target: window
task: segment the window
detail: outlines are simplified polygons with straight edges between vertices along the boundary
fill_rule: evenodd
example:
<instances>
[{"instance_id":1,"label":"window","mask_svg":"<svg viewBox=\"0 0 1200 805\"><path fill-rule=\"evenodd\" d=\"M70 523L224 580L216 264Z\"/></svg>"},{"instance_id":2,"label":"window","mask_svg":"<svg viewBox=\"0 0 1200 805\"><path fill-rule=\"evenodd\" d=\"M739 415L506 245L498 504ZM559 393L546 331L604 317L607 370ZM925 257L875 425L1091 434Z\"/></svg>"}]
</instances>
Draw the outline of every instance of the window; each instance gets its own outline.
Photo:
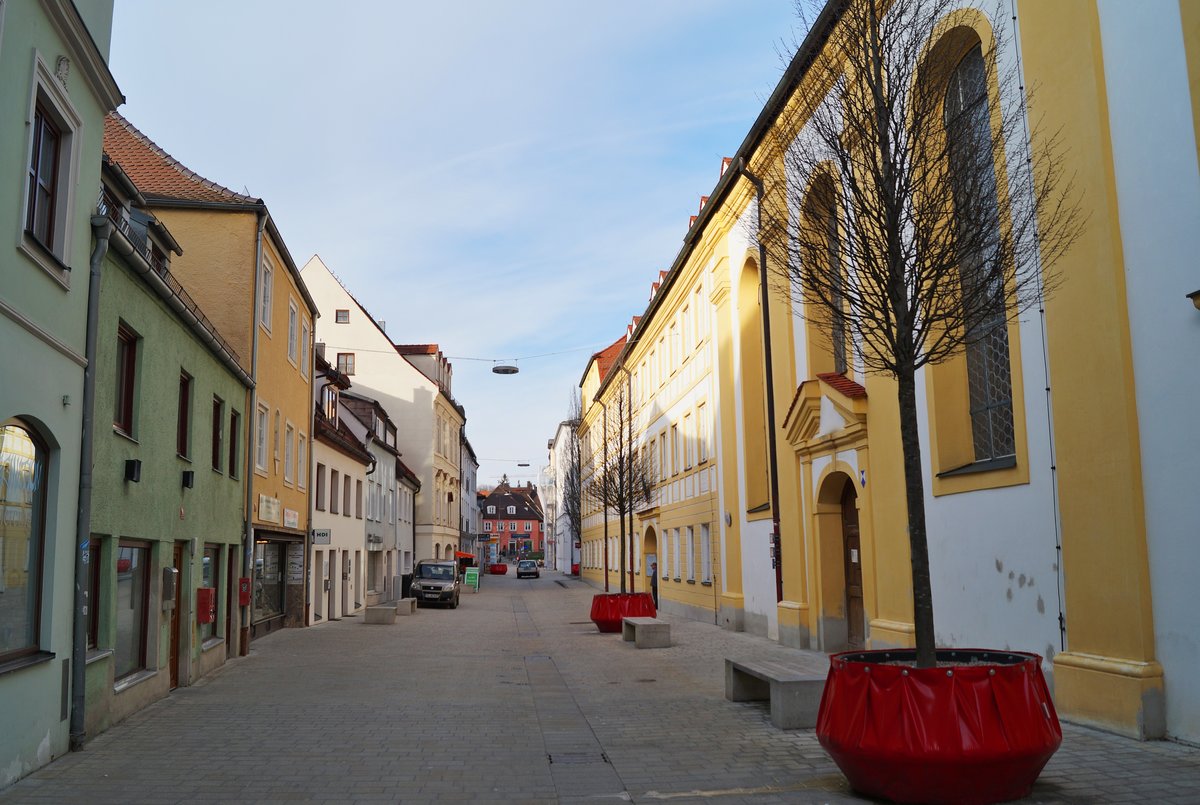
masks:
<instances>
[{"instance_id":1,"label":"window","mask_svg":"<svg viewBox=\"0 0 1200 805\"><path fill-rule=\"evenodd\" d=\"M659 434L658 444L659 448L658 452L659 480L661 481L666 479L668 475L668 470L666 448L666 434Z\"/></svg>"},{"instance_id":2,"label":"window","mask_svg":"<svg viewBox=\"0 0 1200 805\"><path fill-rule=\"evenodd\" d=\"M1010 357L1003 280L980 252L999 250L999 214L994 163L991 151L991 127L985 68L980 45L975 47L964 57L948 81L944 110L949 148L952 192L955 202L958 237L965 242L983 247L969 249L960 268L963 297L980 300L965 322L967 338L966 365L974 461L978 462L1015 454ZM980 211L980 197L987 206ZM970 216L965 214L966 208L975 210Z\"/></svg>"},{"instance_id":3,"label":"window","mask_svg":"<svg viewBox=\"0 0 1200 805\"><path fill-rule=\"evenodd\" d=\"M336 360L336 367L338 371L346 375L355 375L355 353L338 353Z\"/></svg>"},{"instance_id":4,"label":"window","mask_svg":"<svg viewBox=\"0 0 1200 805\"><path fill-rule=\"evenodd\" d=\"M685 528L686 536L687 551L686 568L686 580L695 582L695 562L696 552L695 531L691 526Z\"/></svg>"},{"instance_id":5,"label":"window","mask_svg":"<svg viewBox=\"0 0 1200 805\"><path fill-rule=\"evenodd\" d=\"M492 521L485 521L484 526L484 532L492 532Z\"/></svg>"},{"instance_id":6,"label":"window","mask_svg":"<svg viewBox=\"0 0 1200 805\"><path fill-rule=\"evenodd\" d=\"M59 176L61 133L40 101L36 106L32 133L33 138L28 175L28 196L26 214L26 229L46 248L53 251L55 228L56 200Z\"/></svg>"},{"instance_id":7,"label":"window","mask_svg":"<svg viewBox=\"0 0 1200 805\"><path fill-rule=\"evenodd\" d=\"M342 514L347 517L351 516L351 476L343 474L343 499Z\"/></svg>"},{"instance_id":8,"label":"window","mask_svg":"<svg viewBox=\"0 0 1200 805\"><path fill-rule=\"evenodd\" d=\"M273 276L273 268L268 260L264 260L261 273L260 304L259 321L269 334L272 327L272 318L271 314L272 306Z\"/></svg>"},{"instance_id":9,"label":"window","mask_svg":"<svg viewBox=\"0 0 1200 805\"><path fill-rule=\"evenodd\" d=\"M239 453L240 431L240 414L235 410L231 410L230 416L229 433L228 472L229 477L237 479L239 471Z\"/></svg>"},{"instance_id":10,"label":"window","mask_svg":"<svg viewBox=\"0 0 1200 805\"><path fill-rule=\"evenodd\" d=\"M340 324L349 324L349 309L337 309L335 312L335 323Z\"/></svg>"},{"instance_id":11,"label":"window","mask_svg":"<svg viewBox=\"0 0 1200 805\"><path fill-rule=\"evenodd\" d=\"M267 435L269 411L265 404L259 403L256 413L255 430L255 465L257 469L265 472L267 464Z\"/></svg>"},{"instance_id":12,"label":"window","mask_svg":"<svg viewBox=\"0 0 1200 805\"><path fill-rule=\"evenodd\" d=\"M283 614L284 608L284 543L260 541L255 544L255 582L252 617L255 622Z\"/></svg>"},{"instance_id":13,"label":"window","mask_svg":"<svg viewBox=\"0 0 1200 805\"><path fill-rule=\"evenodd\" d=\"M277 409L274 416L273 439L273 458L276 465L276 471L278 470L278 466L281 456L280 446L281 438L281 412Z\"/></svg>"},{"instance_id":14,"label":"window","mask_svg":"<svg viewBox=\"0 0 1200 805\"><path fill-rule=\"evenodd\" d=\"M518 530L516 521L510 521L510 523L509 530L514 532Z\"/></svg>"},{"instance_id":15,"label":"window","mask_svg":"<svg viewBox=\"0 0 1200 805\"><path fill-rule=\"evenodd\" d=\"M299 432L297 442L297 460L296 471L297 487L302 490L306 488L307 468L306 460L307 440L306 434Z\"/></svg>"},{"instance_id":16,"label":"window","mask_svg":"<svg viewBox=\"0 0 1200 805\"><path fill-rule=\"evenodd\" d=\"M495 514L495 508L497 508L493 505L488 505L487 508L487 513L490 514Z\"/></svg>"},{"instance_id":17,"label":"window","mask_svg":"<svg viewBox=\"0 0 1200 805\"><path fill-rule=\"evenodd\" d=\"M694 442L692 428L692 415L689 413L684 415L682 437L684 444L683 450L684 456L684 468L689 469L694 465Z\"/></svg>"},{"instance_id":18,"label":"window","mask_svg":"<svg viewBox=\"0 0 1200 805\"><path fill-rule=\"evenodd\" d=\"M329 512L335 514L339 514L340 480L340 473L336 470L331 470L330 481Z\"/></svg>"},{"instance_id":19,"label":"window","mask_svg":"<svg viewBox=\"0 0 1200 805\"><path fill-rule=\"evenodd\" d=\"M16 419L0 425L0 527L4 536L0 545L0 590L2 597L0 608L0 662L37 652L42 589L47 451L35 434Z\"/></svg>"},{"instance_id":20,"label":"window","mask_svg":"<svg viewBox=\"0 0 1200 805\"><path fill-rule=\"evenodd\" d=\"M681 567L680 554L680 532L677 528L671 530L672 536L672 555L674 569L673 576L677 582L680 578Z\"/></svg>"},{"instance_id":21,"label":"window","mask_svg":"<svg viewBox=\"0 0 1200 805\"><path fill-rule=\"evenodd\" d=\"M395 494L394 490L388 490L386 499L387 517L387 523L395 523Z\"/></svg>"},{"instance_id":22,"label":"window","mask_svg":"<svg viewBox=\"0 0 1200 805\"><path fill-rule=\"evenodd\" d=\"M191 388L192 377L186 372L181 372L179 378L178 412L177 417L177 455L186 458L190 456L190 422Z\"/></svg>"},{"instance_id":23,"label":"window","mask_svg":"<svg viewBox=\"0 0 1200 805\"><path fill-rule=\"evenodd\" d=\"M297 364L298 352L298 313L296 305L294 301L289 300L288 321L288 358L293 364Z\"/></svg>"},{"instance_id":24,"label":"window","mask_svg":"<svg viewBox=\"0 0 1200 805\"><path fill-rule=\"evenodd\" d=\"M302 324L301 330L300 351L300 358L299 369L303 377L307 382L309 371L309 343L311 336L311 326L309 321L305 319Z\"/></svg>"},{"instance_id":25,"label":"window","mask_svg":"<svg viewBox=\"0 0 1200 805\"><path fill-rule=\"evenodd\" d=\"M681 448L677 423L670 426L670 445L672 469L672 474L679 474L682 465L681 458Z\"/></svg>"},{"instance_id":26,"label":"window","mask_svg":"<svg viewBox=\"0 0 1200 805\"><path fill-rule=\"evenodd\" d=\"M700 403L697 407L696 425L698 430L696 435L697 455L697 463L704 463L708 458L708 443L709 433L707 423L707 408L704 403Z\"/></svg>"},{"instance_id":27,"label":"window","mask_svg":"<svg viewBox=\"0 0 1200 805\"><path fill-rule=\"evenodd\" d=\"M505 521L498 521L497 526L497 530L501 532L505 531Z\"/></svg>"},{"instance_id":28,"label":"window","mask_svg":"<svg viewBox=\"0 0 1200 805\"><path fill-rule=\"evenodd\" d=\"M712 583L712 564L710 534L710 529L708 524L701 524L700 530L701 572L701 581L704 583Z\"/></svg>"},{"instance_id":29,"label":"window","mask_svg":"<svg viewBox=\"0 0 1200 805\"><path fill-rule=\"evenodd\" d=\"M747 260L741 270L738 287L738 350L740 362L742 438L746 508L761 517L769 516L770 498L768 471L768 431L765 414L766 410L765 377L762 318L759 302L761 288L758 267L752 260Z\"/></svg>"},{"instance_id":30,"label":"window","mask_svg":"<svg viewBox=\"0 0 1200 805\"><path fill-rule=\"evenodd\" d=\"M358 519L363 519L363 481L356 479L355 482L355 517Z\"/></svg>"},{"instance_id":31,"label":"window","mask_svg":"<svg viewBox=\"0 0 1200 805\"><path fill-rule=\"evenodd\" d=\"M129 436L134 436L134 425L138 335L123 322L118 325L117 344L116 390L114 412L114 427Z\"/></svg>"},{"instance_id":32,"label":"window","mask_svg":"<svg viewBox=\"0 0 1200 805\"><path fill-rule=\"evenodd\" d=\"M315 479L316 484L314 505L317 510L325 511L326 483L325 473L326 469L324 464L319 462L316 464Z\"/></svg>"},{"instance_id":33,"label":"window","mask_svg":"<svg viewBox=\"0 0 1200 805\"><path fill-rule=\"evenodd\" d=\"M290 423L286 425L285 438L284 481L287 483L292 483L294 476L294 460L295 456L294 445L295 432L293 427Z\"/></svg>"},{"instance_id":34,"label":"window","mask_svg":"<svg viewBox=\"0 0 1200 805\"><path fill-rule=\"evenodd\" d=\"M224 402L218 397L214 395L212 405L211 462L213 471L221 472L224 457L223 440L224 414Z\"/></svg>"},{"instance_id":35,"label":"window","mask_svg":"<svg viewBox=\"0 0 1200 805\"><path fill-rule=\"evenodd\" d=\"M118 680L146 668L147 625L151 548L144 543L120 540L116 568L116 642L114 648L115 676Z\"/></svg>"},{"instance_id":36,"label":"window","mask_svg":"<svg viewBox=\"0 0 1200 805\"><path fill-rule=\"evenodd\" d=\"M220 600L220 580L221 566L220 562L221 546L213 544L206 544L203 550L200 587L213 589L219 603ZM216 622L199 624L199 637L202 642L217 637ZM218 602L218 610L221 608Z\"/></svg>"},{"instance_id":37,"label":"window","mask_svg":"<svg viewBox=\"0 0 1200 805\"><path fill-rule=\"evenodd\" d=\"M514 506L508 506L507 509L507 514L512 515L516 513L516 507Z\"/></svg>"},{"instance_id":38,"label":"window","mask_svg":"<svg viewBox=\"0 0 1200 805\"><path fill-rule=\"evenodd\" d=\"M703 314L702 299L702 287L697 287L694 293L694 306L696 322L695 335L695 343L699 346L705 335L707 320Z\"/></svg>"}]
</instances>

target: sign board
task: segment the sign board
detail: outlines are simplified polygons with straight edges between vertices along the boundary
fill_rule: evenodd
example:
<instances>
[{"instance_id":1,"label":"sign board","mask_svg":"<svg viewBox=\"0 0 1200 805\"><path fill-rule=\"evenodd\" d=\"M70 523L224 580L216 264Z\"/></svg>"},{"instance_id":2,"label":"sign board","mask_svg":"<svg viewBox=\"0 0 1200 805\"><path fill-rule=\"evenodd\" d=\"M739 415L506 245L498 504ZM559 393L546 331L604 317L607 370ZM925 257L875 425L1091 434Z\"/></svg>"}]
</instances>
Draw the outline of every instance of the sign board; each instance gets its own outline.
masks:
<instances>
[{"instance_id":1,"label":"sign board","mask_svg":"<svg viewBox=\"0 0 1200 805\"><path fill-rule=\"evenodd\" d=\"M327 545L331 544L331 529L313 529L312 534L312 544L317 545Z\"/></svg>"},{"instance_id":2,"label":"sign board","mask_svg":"<svg viewBox=\"0 0 1200 805\"><path fill-rule=\"evenodd\" d=\"M280 523L280 503L279 499L259 494L258 511L259 519L264 522L276 523Z\"/></svg>"},{"instance_id":3,"label":"sign board","mask_svg":"<svg viewBox=\"0 0 1200 805\"><path fill-rule=\"evenodd\" d=\"M299 528L299 513L298 511L285 508L283 513L284 517L283 522L284 526L290 528Z\"/></svg>"},{"instance_id":4,"label":"sign board","mask_svg":"<svg viewBox=\"0 0 1200 805\"><path fill-rule=\"evenodd\" d=\"M471 566L466 568L464 582L468 586L472 586L477 592L479 588L479 568Z\"/></svg>"},{"instance_id":5,"label":"sign board","mask_svg":"<svg viewBox=\"0 0 1200 805\"><path fill-rule=\"evenodd\" d=\"M304 549L302 544L297 542L287 544L287 584L302 584L304 581Z\"/></svg>"}]
</instances>

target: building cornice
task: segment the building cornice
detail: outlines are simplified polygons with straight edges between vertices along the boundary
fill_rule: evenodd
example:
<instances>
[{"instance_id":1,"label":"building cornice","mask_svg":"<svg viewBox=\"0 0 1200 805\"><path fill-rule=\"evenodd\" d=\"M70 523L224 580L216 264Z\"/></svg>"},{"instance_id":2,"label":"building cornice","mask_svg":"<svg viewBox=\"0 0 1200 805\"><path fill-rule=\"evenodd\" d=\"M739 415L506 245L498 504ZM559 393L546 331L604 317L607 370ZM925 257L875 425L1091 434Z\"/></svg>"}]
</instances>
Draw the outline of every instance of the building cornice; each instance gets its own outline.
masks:
<instances>
[{"instance_id":1,"label":"building cornice","mask_svg":"<svg viewBox=\"0 0 1200 805\"><path fill-rule=\"evenodd\" d=\"M105 113L112 111L125 102L125 98L110 71L106 61L96 44L72 0L41 0L41 5L54 28L77 60L77 65L93 93L100 102Z\"/></svg>"}]
</instances>

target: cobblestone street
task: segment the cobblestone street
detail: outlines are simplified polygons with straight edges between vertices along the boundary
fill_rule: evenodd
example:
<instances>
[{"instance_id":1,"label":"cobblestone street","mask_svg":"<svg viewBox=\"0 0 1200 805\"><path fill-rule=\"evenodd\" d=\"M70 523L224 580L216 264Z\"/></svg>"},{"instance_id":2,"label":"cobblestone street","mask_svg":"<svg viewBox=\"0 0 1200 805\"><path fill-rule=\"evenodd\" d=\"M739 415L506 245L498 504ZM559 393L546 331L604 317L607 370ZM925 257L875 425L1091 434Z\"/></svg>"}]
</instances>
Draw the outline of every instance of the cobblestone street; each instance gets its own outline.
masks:
<instances>
[{"instance_id":1,"label":"cobblestone street","mask_svg":"<svg viewBox=\"0 0 1200 805\"><path fill-rule=\"evenodd\" d=\"M764 704L727 702L723 694L723 657L795 657L823 670L824 655L786 650L768 640L672 618L672 648L639 651L616 635L599 633L588 620L592 587L551 574L533 581L486 576L479 594L465 592L458 610L424 609L389 626L367 626L360 616L307 629L285 631L254 643L251 654L192 688L182 688L90 742L85 751L67 756L0 793L0 803L52 802L129 803L224 802L573 802L587 800L745 803L858 802L810 731L780 731L772 726ZM1064 745L1047 767L1029 803L1194 803L1200 801L1200 750L1166 742L1140 743L1064 723Z\"/></svg>"}]
</instances>

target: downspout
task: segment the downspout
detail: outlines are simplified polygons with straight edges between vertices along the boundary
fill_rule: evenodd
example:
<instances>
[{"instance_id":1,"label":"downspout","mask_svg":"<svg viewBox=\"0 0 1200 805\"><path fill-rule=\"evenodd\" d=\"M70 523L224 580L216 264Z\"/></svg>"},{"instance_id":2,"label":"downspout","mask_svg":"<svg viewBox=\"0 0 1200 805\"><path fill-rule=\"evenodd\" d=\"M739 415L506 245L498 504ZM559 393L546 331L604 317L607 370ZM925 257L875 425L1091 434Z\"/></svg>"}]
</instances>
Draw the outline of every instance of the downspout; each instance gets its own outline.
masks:
<instances>
[{"instance_id":1,"label":"downspout","mask_svg":"<svg viewBox=\"0 0 1200 805\"><path fill-rule=\"evenodd\" d=\"M251 342L250 373L253 384L251 388L247 415L248 423L248 434L246 454L246 487L244 541L244 549L242 559L242 578L250 578L253 567L252 554L254 546L253 519L254 461L251 457L251 451L255 450L256 440L255 427L257 416L257 382L259 332L258 321L261 287L261 274L263 259L263 234L269 217L264 207L257 209L258 218L256 232L254 286L251 316L252 337ZM250 605L243 608L239 644L239 656L246 656L249 652L251 612L253 600ZM253 590L253 578L250 583Z\"/></svg>"},{"instance_id":2,"label":"downspout","mask_svg":"<svg viewBox=\"0 0 1200 805\"><path fill-rule=\"evenodd\" d=\"M81 750L85 736L87 627L89 618L90 578L88 562L90 545L90 520L92 492L94 411L97 339L102 264L108 250L113 224L105 215L96 214L91 217L92 232L96 242L90 260L86 321L84 381L82 403L82 420L75 559L74 612L72 639L71 690L71 706L69 728L69 746L71 751Z\"/></svg>"},{"instance_id":3,"label":"downspout","mask_svg":"<svg viewBox=\"0 0 1200 805\"><path fill-rule=\"evenodd\" d=\"M766 251L762 233L762 209L764 201L764 186L762 180L749 170L744 157L738 157L737 171L754 186L757 197L756 213L759 260L760 302L763 326L764 350L764 374L767 412L770 493L772 517L772 549L776 586L777 601L783 601L783 577L781 549L777 454L773 378L772 343L771 339Z\"/></svg>"}]
</instances>

